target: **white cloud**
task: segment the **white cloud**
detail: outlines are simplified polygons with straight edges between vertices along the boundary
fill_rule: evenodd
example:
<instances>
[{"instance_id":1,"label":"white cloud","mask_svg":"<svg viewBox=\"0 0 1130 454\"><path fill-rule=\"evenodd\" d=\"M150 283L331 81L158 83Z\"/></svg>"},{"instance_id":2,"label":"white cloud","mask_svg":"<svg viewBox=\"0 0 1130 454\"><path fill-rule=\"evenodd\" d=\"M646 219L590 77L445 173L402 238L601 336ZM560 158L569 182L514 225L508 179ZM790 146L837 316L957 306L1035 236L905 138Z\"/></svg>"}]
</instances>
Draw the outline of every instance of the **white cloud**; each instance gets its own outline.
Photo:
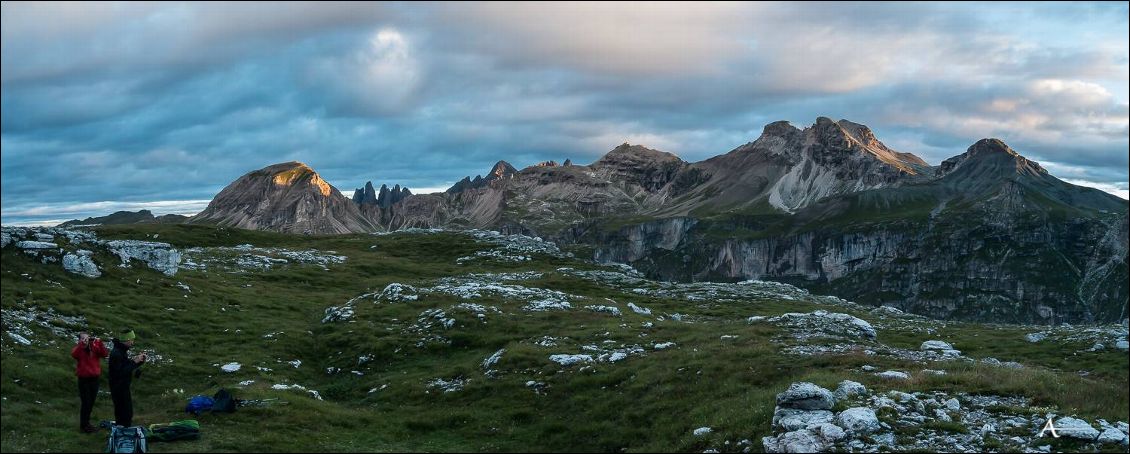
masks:
<instances>
[{"instance_id":1,"label":"white cloud","mask_svg":"<svg viewBox=\"0 0 1130 454\"><path fill-rule=\"evenodd\" d=\"M1080 186L1092 187L1114 195L1124 199L1130 199L1130 189L1125 182L1120 184L1106 183L1075 179L1070 179L1064 178L1063 181Z\"/></svg>"},{"instance_id":2,"label":"white cloud","mask_svg":"<svg viewBox=\"0 0 1130 454\"><path fill-rule=\"evenodd\" d=\"M1110 102L1113 97L1110 91L1098 84L1086 82L1081 80L1042 79L1029 82L1029 90L1033 96L1048 99L1067 102L1074 106L1096 106L1103 107Z\"/></svg>"},{"instance_id":3,"label":"white cloud","mask_svg":"<svg viewBox=\"0 0 1130 454\"><path fill-rule=\"evenodd\" d=\"M369 40L369 48L356 57L362 64L362 74L360 80L363 84L364 92L369 93L369 102L376 102L386 107L395 107L403 103L414 93L420 82L421 70L419 63L413 54L413 50L403 35L394 29L386 28L376 32Z\"/></svg>"},{"instance_id":4,"label":"white cloud","mask_svg":"<svg viewBox=\"0 0 1130 454\"><path fill-rule=\"evenodd\" d=\"M23 220L11 222L4 221L3 226L22 227L52 227L72 219L38 219L36 220Z\"/></svg>"},{"instance_id":5,"label":"white cloud","mask_svg":"<svg viewBox=\"0 0 1130 454\"><path fill-rule=\"evenodd\" d=\"M423 80L424 69L407 37L395 28L385 27L373 32L360 47L345 55L321 58L314 62L309 71L308 89L328 92L330 96L329 102L339 110L368 115L381 115L398 112L409 107Z\"/></svg>"},{"instance_id":6,"label":"white cloud","mask_svg":"<svg viewBox=\"0 0 1130 454\"><path fill-rule=\"evenodd\" d=\"M449 183L444 183L440 186L431 187L409 188L413 194L428 194L444 192L456 183L452 182Z\"/></svg>"}]
</instances>

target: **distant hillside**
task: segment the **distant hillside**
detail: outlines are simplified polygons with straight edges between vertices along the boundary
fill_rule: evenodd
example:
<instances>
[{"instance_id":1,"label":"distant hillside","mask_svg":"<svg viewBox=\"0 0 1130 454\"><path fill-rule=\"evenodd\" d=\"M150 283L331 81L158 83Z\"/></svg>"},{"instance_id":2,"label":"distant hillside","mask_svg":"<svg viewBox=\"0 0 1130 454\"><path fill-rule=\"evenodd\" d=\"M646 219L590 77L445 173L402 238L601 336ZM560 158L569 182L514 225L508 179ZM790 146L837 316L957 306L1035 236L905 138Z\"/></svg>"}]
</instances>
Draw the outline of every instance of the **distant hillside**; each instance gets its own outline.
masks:
<instances>
[{"instance_id":1,"label":"distant hillside","mask_svg":"<svg viewBox=\"0 0 1130 454\"><path fill-rule=\"evenodd\" d=\"M165 224L174 224L184 222L188 217L183 215L171 214L159 216L154 216L150 210L141 210L136 212L124 211L119 211L106 216L96 217L91 217L81 220L72 220L59 224L58 227L70 227L78 225L110 225L133 224L152 224L156 223Z\"/></svg>"}]
</instances>

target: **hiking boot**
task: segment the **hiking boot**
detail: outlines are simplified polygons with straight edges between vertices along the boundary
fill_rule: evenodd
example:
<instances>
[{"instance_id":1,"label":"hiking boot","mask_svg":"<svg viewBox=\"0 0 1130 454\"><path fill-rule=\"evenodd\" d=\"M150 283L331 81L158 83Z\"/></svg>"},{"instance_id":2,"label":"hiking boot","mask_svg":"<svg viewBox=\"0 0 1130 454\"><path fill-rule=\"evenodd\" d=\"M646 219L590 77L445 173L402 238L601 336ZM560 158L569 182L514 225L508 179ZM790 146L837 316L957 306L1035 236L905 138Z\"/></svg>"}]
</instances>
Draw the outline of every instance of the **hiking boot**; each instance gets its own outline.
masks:
<instances>
[{"instance_id":1,"label":"hiking boot","mask_svg":"<svg viewBox=\"0 0 1130 454\"><path fill-rule=\"evenodd\" d=\"M99 429L93 425L87 424L87 425L81 428L81 431L85 433L93 433L98 431Z\"/></svg>"}]
</instances>

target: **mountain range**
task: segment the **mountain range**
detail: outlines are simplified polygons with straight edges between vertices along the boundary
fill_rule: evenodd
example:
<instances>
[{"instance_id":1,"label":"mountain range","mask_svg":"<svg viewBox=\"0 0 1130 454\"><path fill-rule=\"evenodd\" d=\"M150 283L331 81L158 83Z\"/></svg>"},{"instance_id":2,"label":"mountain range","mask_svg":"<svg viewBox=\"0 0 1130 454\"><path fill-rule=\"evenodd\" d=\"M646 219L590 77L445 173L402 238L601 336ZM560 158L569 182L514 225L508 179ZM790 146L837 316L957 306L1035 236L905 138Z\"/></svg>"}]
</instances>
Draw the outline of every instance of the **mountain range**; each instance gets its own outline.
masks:
<instances>
[{"instance_id":1,"label":"mountain range","mask_svg":"<svg viewBox=\"0 0 1130 454\"><path fill-rule=\"evenodd\" d=\"M803 130L783 121L768 124L756 140L701 162L686 162L674 154L624 143L588 166L548 161L520 170L501 160L484 176L466 177L441 194L412 194L406 187L366 184L349 199L302 162L277 164L245 174L220 192L204 211L185 222L309 234L333 234L419 228L488 229L531 235L582 248L598 261L629 263L653 277L678 281L763 279L783 281L865 303L894 306L907 311L942 318L1042 323L1116 321L1127 319L1127 202L1104 192L1063 182L998 139L980 139L961 154L933 167L915 155L890 149L863 124L821 117Z\"/></svg>"}]
</instances>

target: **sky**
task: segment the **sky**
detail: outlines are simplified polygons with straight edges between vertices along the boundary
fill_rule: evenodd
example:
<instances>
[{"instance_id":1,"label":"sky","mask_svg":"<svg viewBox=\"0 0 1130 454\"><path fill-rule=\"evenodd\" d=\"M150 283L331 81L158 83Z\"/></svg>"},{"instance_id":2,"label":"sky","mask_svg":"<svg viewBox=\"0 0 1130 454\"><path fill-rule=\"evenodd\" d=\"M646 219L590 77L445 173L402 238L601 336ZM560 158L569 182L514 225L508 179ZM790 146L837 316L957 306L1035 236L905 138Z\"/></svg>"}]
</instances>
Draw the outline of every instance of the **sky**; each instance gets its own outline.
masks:
<instances>
[{"instance_id":1,"label":"sky","mask_svg":"<svg viewBox=\"0 0 1130 454\"><path fill-rule=\"evenodd\" d=\"M783 119L803 128L823 116L867 124L888 147L916 154L935 166L983 137L997 137L1062 179L1128 197L1130 38L1127 3L606 3L530 4L500 3L2 3L0 90L0 219L5 225L46 223L146 208L158 214L198 212L226 185L245 173L279 162L302 160L345 194L367 182L405 185L417 193L441 191L466 175L485 174L496 161L505 160L519 168L547 159L588 164L621 143L643 144L697 162L755 140L767 123Z\"/></svg>"}]
</instances>

